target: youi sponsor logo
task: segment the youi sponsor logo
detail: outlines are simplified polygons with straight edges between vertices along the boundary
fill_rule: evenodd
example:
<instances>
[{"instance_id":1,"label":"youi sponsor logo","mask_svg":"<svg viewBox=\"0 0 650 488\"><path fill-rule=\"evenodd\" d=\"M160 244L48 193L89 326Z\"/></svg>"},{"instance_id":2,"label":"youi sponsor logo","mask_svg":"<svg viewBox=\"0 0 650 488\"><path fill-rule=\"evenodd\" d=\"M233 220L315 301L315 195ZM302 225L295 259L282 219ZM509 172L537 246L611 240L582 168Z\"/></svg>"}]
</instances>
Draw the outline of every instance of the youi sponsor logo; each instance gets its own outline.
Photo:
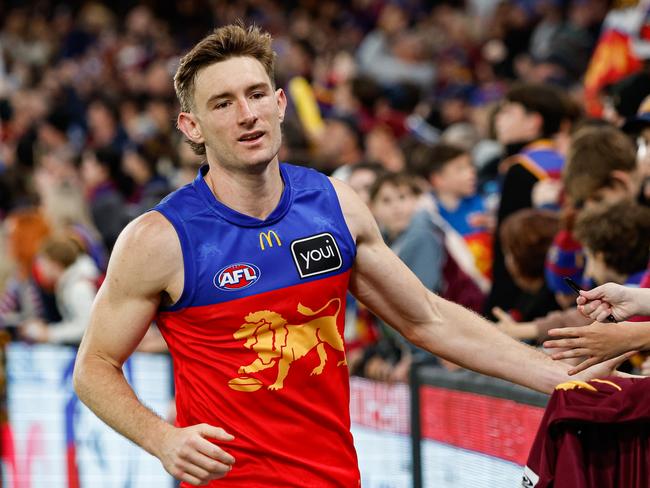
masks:
<instances>
[{"instance_id":1,"label":"youi sponsor logo","mask_svg":"<svg viewBox=\"0 0 650 488\"><path fill-rule=\"evenodd\" d=\"M213 279L214 286L223 291L236 291L250 286L259 280L261 273L258 267L249 263L237 263L226 266L216 273Z\"/></svg>"},{"instance_id":2,"label":"youi sponsor logo","mask_svg":"<svg viewBox=\"0 0 650 488\"><path fill-rule=\"evenodd\" d=\"M333 271L342 267L342 258L336 241L330 233L320 234L296 240L291 243L291 249L295 265L301 278L305 278Z\"/></svg>"}]
</instances>

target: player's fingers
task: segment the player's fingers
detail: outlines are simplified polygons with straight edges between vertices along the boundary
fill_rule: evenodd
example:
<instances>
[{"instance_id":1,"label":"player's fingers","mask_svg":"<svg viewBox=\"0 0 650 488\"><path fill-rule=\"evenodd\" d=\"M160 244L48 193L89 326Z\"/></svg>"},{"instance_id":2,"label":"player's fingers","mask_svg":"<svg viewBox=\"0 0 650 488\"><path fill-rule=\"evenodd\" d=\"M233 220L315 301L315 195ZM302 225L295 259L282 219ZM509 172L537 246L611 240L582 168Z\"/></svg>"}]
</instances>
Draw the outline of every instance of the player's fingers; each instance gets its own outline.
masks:
<instances>
[{"instance_id":1,"label":"player's fingers","mask_svg":"<svg viewBox=\"0 0 650 488\"><path fill-rule=\"evenodd\" d=\"M542 346L549 349L574 349L582 346L582 341L578 339L574 338L564 338L562 339L556 339L545 341Z\"/></svg>"},{"instance_id":2,"label":"player's fingers","mask_svg":"<svg viewBox=\"0 0 650 488\"><path fill-rule=\"evenodd\" d=\"M548 330L548 335L554 337L571 338L575 338L580 337L579 333L581 328L571 327L565 327L563 328L556 328Z\"/></svg>"},{"instance_id":3,"label":"player's fingers","mask_svg":"<svg viewBox=\"0 0 650 488\"><path fill-rule=\"evenodd\" d=\"M228 465L231 465L235 463L235 458L230 454L225 451L220 447L211 442L206 439L201 439L197 442L196 447L199 453L205 457Z\"/></svg>"},{"instance_id":4,"label":"player's fingers","mask_svg":"<svg viewBox=\"0 0 650 488\"><path fill-rule=\"evenodd\" d=\"M209 481L203 481L195 476L188 473L184 472L179 468L177 471L171 472L172 476L180 481L187 483L194 486L202 486L206 485Z\"/></svg>"},{"instance_id":5,"label":"player's fingers","mask_svg":"<svg viewBox=\"0 0 650 488\"><path fill-rule=\"evenodd\" d=\"M584 305L588 302L587 298L586 298L581 295L579 295L576 299L577 304L580 305Z\"/></svg>"},{"instance_id":6,"label":"player's fingers","mask_svg":"<svg viewBox=\"0 0 650 488\"><path fill-rule=\"evenodd\" d=\"M227 473L232 469L232 463L224 463L209 457L197 451L190 454L186 460L187 464L191 466L193 470L188 469L187 471L191 474L201 479L213 479L216 477L221 477Z\"/></svg>"},{"instance_id":7,"label":"player's fingers","mask_svg":"<svg viewBox=\"0 0 650 488\"><path fill-rule=\"evenodd\" d=\"M197 465L192 462L182 462L179 466L183 473L197 479L200 484L204 484L208 482L213 479L212 474L207 470Z\"/></svg>"},{"instance_id":8,"label":"player's fingers","mask_svg":"<svg viewBox=\"0 0 650 488\"><path fill-rule=\"evenodd\" d=\"M197 428L202 437L210 438L223 441L230 441L234 440L234 436L226 432L223 428L217 427L207 424L198 424Z\"/></svg>"},{"instance_id":9,"label":"player's fingers","mask_svg":"<svg viewBox=\"0 0 650 488\"><path fill-rule=\"evenodd\" d=\"M577 348L575 349L569 349L562 351L555 352L550 356L555 360L578 358L583 357L588 355L589 351L583 348Z\"/></svg>"},{"instance_id":10,"label":"player's fingers","mask_svg":"<svg viewBox=\"0 0 650 488\"><path fill-rule=\"evenodd\" d=\"M595 357L591 357L583 361L568 371L568 375L574 375L602 361L602 358Z\"/></svg>"}]
</instances>

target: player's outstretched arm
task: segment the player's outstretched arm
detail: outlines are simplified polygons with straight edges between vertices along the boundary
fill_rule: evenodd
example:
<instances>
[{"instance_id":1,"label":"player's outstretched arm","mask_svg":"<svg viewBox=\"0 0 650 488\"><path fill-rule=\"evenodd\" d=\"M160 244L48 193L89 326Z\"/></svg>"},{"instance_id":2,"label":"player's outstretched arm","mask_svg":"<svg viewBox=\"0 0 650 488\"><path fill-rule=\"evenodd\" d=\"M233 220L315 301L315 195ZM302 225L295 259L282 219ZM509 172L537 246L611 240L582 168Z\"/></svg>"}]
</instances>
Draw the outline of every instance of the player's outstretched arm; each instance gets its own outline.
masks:
<instances>
[{"instance_id":1,"label":"player's outstretched arm","mask_svg":"<svg viewBox=\"0 0 650 488\"><path fill-rule=\"evenodd\" d=\"M567 373L568 365L551 360L548 356L509 337L485 319L461 306L445 300L425 289L417 278L384 243L370 212L351 189L342 183L334 181L347 224L357 244L357 254L351 280L351 291L376 314L416 345L446 359L478 372L498 377L544 392L550 392L558 384L570 379ZM588 378L609 375L619 361L612 360L583 373L582 378Z\"/></svg>"},{"instance_id":2,"label":"player's outstretched arm","mask_svg":"<svg viewBox=\"0 0 650 488\"><path fill-rule=\"evenodd\" d=\"M182 429L170 425L140 403L122 373L122 365L135 349L147 330L164 294L179 297L183 283L183 262L179 240L171 224L158 212L149 212L128 225L116 243L105 279L93 306L90 322L79 349L74 372L74 387L80 399L102 420L117 431L160 459L166 470L178 479L196 485L225 476L231 469L234 458L208 439L228 441L234 438L219 427L202 424Z\"/></svg>"},{"instance_id":3,"label":"player's outstretched arm","mask_svg":"<svg viewBox=\"0 0 650 488\"><path fill-rule=\"evenodd\" d=\"M635 315L642 314L650 314L650 289L628 287L613 283L607 283L589 290L584 290L580 291L580 295L577 299L578 309L586 316L596 321L603 322L607 322L608 316L613 315L617 321L625 320Z\"/></svg>"},{"instance_id":4,"label":"player's outstretched arm","mask_svg":"<svg viewBox=\"0 0 650 488\"><path fill-rule=\"evenodd\" d=\"M635 322L631 323L603 323L595 322L590 325L579 327L570 327L550 330L548 334L556 339L544 341L544 347L558 350L551 355L553 359L586 358L581 362L568 371L570 375L576 374L594 365L630 351L645 350L650 348L650 323Z\"/></svg>"}]
</instances>

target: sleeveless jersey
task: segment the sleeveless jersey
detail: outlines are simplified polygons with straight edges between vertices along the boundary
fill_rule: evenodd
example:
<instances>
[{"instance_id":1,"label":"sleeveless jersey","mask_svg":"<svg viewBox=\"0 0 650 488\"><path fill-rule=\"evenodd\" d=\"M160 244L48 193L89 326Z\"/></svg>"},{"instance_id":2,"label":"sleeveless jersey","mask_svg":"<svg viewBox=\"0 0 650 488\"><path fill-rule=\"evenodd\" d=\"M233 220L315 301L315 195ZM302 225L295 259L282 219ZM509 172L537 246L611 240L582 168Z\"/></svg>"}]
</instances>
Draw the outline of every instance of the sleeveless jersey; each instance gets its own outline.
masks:
<instances>
[{"instance_id":1,"label":"sleeveless jersey","mask_svg":"<svg viewBox=\"0 0 650 488\"><path fill-rule=\"evenodd\" d=\"M221 427L236 437L234 441L217 443L237 460L227 477L213 482L209 486L256 487L360 487L360 477L350 429L349 404L349 382L343 340L346 293L356 248L346 224L334 189L327 177L311 169L283 164L279 168L285 186L278 206L264 221L241 214L217 201L204 179L209 167L203 166L194 182L169 195L155 208L173 224L181 242L185 276L183 293L175 305L161 308L156 319L173 357L178 426L205 423Z\"/></svg>"}]
</instances>

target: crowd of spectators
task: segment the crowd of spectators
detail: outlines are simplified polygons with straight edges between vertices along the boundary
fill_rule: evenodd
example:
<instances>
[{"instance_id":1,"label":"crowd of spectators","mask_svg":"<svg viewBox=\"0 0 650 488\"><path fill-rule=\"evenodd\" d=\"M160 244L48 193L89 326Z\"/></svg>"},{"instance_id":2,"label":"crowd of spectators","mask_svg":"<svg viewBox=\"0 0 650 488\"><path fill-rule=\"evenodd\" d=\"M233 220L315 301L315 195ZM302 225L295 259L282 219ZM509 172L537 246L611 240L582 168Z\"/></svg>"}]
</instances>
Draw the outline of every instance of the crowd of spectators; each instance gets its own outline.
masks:
<instances>
[{"instance_id":1,"label":"crowd of spectators","mask_svg":"<svg viewBox=\"0 0 650 488\"><path fill-rule=\"evenodd\" d=\"M260 25L274 36L277 87L285 89L289 102L280 161L310 166L348 182L367 202L392 249L431 290L495 319L500 330L516 338L540 344L551 327L586 323L575 309L575 297L561 279L568 275L586 287L607 280L643 286L650 242L644 205L650 193L650 103L642 101L650 92L650 23L647 6L589 0L453 0L439 2L408 0L299 0L288 2L265 0L178 0L170 2L6 2L0 6L0 253L0 326L22 340L77 345L115 242L124 226L173 190L193 180L201 163L174 125L179 108L172 80L181 55L214 27L239 20ZM350 296L345 320L350 372L381 380L405 381L412 360L430 361L451 369L457 366L413 349ZM628 35L625 53L607 34ZM143 349L156 350L156 341L149 336ZM625 239L629 254L620 252L618 238ZM621 28L619 12L627 14Z\"/></svg>"}]
</instances>

